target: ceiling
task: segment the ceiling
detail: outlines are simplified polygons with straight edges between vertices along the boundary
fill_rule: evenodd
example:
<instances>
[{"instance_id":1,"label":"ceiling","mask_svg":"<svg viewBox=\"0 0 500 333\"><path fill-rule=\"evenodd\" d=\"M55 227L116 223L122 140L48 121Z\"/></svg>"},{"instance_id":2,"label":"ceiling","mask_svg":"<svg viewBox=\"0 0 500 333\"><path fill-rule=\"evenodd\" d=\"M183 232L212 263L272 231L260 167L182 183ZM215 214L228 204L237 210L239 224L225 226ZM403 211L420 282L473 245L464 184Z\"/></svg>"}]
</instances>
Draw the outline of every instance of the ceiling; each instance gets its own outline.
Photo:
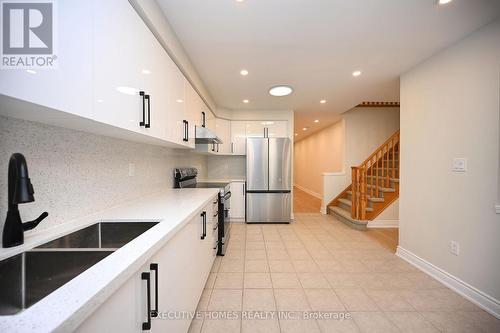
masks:
<instances>
[{"instance_id":1,"label":"ceiling","mask_svg":"<svg viewBox=\"0 0 500 333\"><path fill-rule=\"evenodd\" d=\"M295 127L298 139L338 120L341 114L363 101L399 101L399 76L433 54L464 37L500 15L500 0L457 0L440 7L435 0L248 0L241 2L233 0L157 0L167 18L218 107L234 110L264 110L295 109ZM286 97L271 97L267 89L276 84L292 85L295 93ZM240 69L247 69L250 73L245 77L240 75ZM356 69L363 72L358 78L351 75ZM328 100L325 104L318 103L322 99ZM242 103L248 98L249 104Z\"/></svg>"}]
</instances>

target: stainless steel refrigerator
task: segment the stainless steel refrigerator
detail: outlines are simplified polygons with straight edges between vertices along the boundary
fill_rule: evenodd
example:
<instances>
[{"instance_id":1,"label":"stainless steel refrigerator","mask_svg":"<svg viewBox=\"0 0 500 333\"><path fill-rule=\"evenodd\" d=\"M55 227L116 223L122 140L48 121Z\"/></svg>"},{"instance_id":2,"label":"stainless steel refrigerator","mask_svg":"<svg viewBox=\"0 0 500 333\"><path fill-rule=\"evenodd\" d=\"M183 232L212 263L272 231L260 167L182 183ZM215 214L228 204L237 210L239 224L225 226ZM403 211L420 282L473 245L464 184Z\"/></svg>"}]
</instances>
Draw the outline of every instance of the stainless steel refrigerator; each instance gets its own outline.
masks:
<instances>
[{"instance_id":1,"label":"stainless steel refrigerator","mask_svg":"<svg viewBox=\"0 0 500 333\"><path fill-rule=\"evenodd\" d=\"M289 138L248 138L246 148L246 223L289 223L291 215L291 143Z\"/></svg>"}]
</instances>

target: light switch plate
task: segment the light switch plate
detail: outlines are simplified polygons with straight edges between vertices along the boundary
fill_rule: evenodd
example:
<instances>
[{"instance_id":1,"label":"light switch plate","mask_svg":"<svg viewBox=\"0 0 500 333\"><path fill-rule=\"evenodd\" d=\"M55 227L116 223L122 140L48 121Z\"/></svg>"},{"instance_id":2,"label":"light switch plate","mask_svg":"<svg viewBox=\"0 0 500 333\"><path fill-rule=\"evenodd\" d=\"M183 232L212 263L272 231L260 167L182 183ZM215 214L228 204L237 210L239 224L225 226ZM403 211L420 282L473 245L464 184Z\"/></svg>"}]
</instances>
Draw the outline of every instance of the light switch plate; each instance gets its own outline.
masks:
<instances>
[{"instance_id":1,"label":"light switch plate","mask_svg":"<svg viewBox=\"0 0 500 333\"><path fill-rule=\"evenodd\" d=\"M467 170L467 159L465 158L455 158L453 159L452 170L454 172L466 172Z\"/></svg>"},{"instance_id":2,"label":"light switch plate","mask_svg":"<svg viewBox=\"0 0 500 333\"><path fill-rule=\"evenodd\" d=\"M451 241L450 244L450 252L454 255L458 256L459 254L459 243L455 241Z\"/></svg>"},{"instance_id":3,"label":"light switch plate","mask_svg":"<svg viewBox=\"0 0 500 333\"><path fill-rule=\"evenodd\" d=\"M128 171L129 177L131 177L135 176L135 164L133 163L129 163L129 173Z\"/></svg>"}]
</instances>

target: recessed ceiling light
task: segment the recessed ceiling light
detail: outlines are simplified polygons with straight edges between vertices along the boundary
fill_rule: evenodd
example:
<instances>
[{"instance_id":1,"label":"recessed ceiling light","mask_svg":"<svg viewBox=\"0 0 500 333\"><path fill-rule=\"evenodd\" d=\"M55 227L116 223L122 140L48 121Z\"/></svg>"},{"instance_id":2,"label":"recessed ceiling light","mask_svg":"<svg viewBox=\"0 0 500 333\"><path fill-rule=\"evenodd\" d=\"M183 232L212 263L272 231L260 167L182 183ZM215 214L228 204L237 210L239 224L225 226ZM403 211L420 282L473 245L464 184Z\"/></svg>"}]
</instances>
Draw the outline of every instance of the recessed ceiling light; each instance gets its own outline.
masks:
<instances>
[{"instance_id":1,"label":"recessed ceiling light","mask_svg":"<svg viewBox=\"0 0 500 333\"><path fill-rule=\"evenodd\" d=\"M245 1L246 0L235 0L236 2L241 3Z\"/></svg>"},{"instance_id":2,"label":"recessed ceiling light","mask_svg":"<svg viewBox=\"0 0 500 333\"><path fill-rule=\"evenodd\" d=\"M316 119L315 121L314 119L314 123L319 123L319 120Z\"/></svg>"},{"instance_id":3,"label":"recessed ceiling light","mask_svg":"<svg viewBox=\"0 0 500 333\"><path fill-rule=\"evenodd\" d=\"M295 133L295 136L298 136L298 133Z\"/></svg>"},{"instance_id":4,"label":"recessed ceiling light","mask_svg":"<svg viewBox=\"0 0 500 333\"><path fill-rule=\"evenodd\" d=\"M280 97L290 95L293 91L292 87L284 85L278 85L280 86L275 86L270 88L269 93L273 96Z\"/></svg>"},{"instance_id":5,"label":"recessed ceiling light","mask_svg":"<svg viewBox=\"0 0 500 333\"><path fill-rule=\"evenodd\" d=\"M244 69L243 68L240 72L241 75L243 76L247 76L249 74L248 70Z\"/></svg>"},{"instance_id":6,"label":"recessed ceiling light","mask_svg":"<svg viewBox=\"0 0 500 333\"><path fill-rule=\"evenodd\" d=\"M182 103L185 101L181 99L177 99L176 102L178 103Z\"/></svg>"},{"instance_id":7,"label":"recessed ceiling light","mask_svg":"<svg viewBox=\"0 0 500 333\"><path fill-rule=\"evenodd\" d=\"M358 71L355 71L351 74L355 77L357 77L361 75L361 71L357 70Z\"/></svg>"},{"instance_id":8,"label":"recessed ceiling light","mask_svg":"<svg viewBox=\"0 0 500 333\"><path fill-rule=\"evenodd\" d=\"M37 72L35 70L27 69L26 72L32 74L36 74Z\"/></svg>"},{"instance_id":9,"label":"recessed ceiling light","mask_svg":"<svg viewBox=\"0 0 500 333\"><path fill-rule=\"evenodd\" d=\"M243 103L248 104L249 102L249 100L248 99L244 99L243 102Z\"/></svg>"},{"instance_id":10,"label":"recessed ceiling light","mask_svg":"<svg viewBox=\"0 0 500 333\"><path fill-rule=\"evenodd\" d=\"M320 100L321 105L322 104L325 104L327 101L323 99L324 100Z\"/></svg>"},{"instance_id":11,"label":"recessed ceiling light","mask_svg":"<svg viewBox=\"0 0 500 333\"><path fill-rule=\"evenodd\" d=\"M454 0L439 0L438 3L440 5L444 5L449 3L453 1Z\"/></svg>"},{"instance_id":12,"label":"recessed ceiling light","mask_svg":"<svg viewBox=\"0 0 500 333\"><path fill-rule=\"evenodd\" d=\"M140 72L143 74L147 75L151 74L151 71L147 69L144 69Z\"/></svg>"},{"instance_id":13,"label":"recessed ceiling light","mask_svg":"<svg viewBox=\"0 0 500 333\"><path fill-rule=\"evenodd\" d=\"M307 131L307 128L305 127L301 130L306 131Z\"/></svg>"}]
</instances>

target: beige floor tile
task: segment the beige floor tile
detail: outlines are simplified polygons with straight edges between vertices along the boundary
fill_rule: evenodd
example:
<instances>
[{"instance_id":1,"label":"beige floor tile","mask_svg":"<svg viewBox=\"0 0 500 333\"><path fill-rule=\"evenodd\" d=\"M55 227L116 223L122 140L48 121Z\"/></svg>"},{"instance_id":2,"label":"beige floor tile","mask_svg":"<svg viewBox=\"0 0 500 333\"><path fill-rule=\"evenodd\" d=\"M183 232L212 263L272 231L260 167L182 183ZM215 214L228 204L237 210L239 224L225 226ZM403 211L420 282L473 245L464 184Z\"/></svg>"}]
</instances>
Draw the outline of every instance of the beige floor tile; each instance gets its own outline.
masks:
<instances>
[{"instance_id":1,"label":"beige floor tile","mask_svg":"<svg viewBox=\"0 0 500 333\"><path fill-rule=\"evenodd\" d=\"M330 289L304 289L305 294L307 299L310 306L313 311L345 311L345 308L335 293Z\"/></svg>"},{"instance_id":2,"label":"beige floor tile","mask_svg":"<svg viewBox=\"0 0 500 333\"><path fill-rule=\"evenodd\" d=\"M191 323L189 328L188 333L200 333L202 328L203 320L204 319L200 319L194 318Z\"/></svg>"},{"instance_id":3,"label":"beige floor tile","mask_svg":"<svg viewBox=\"0 0 500 333\"><path fill-rule=\"evenodd\" d=\"M270 273L271 272L286 272L290 273L295 272L294 266L292 265L292 261L288 260L269 260Z\"/></svg>"},{"instance_id":4,"label":"beige floor tile","mask_svg":"<svg viewBox=\"0 0 500 333\"><path fill-rule=\"evenodd\" d=\"M223 261L228 259L233 260L239 259L242 260L245 258L245 252L244 248L240 249L234 249L228 248L226 252L225 253Z\"/></svg>"},{"instance_id":5,"label":"beige floor tile","mask_svg":"<svg viewBox=\"0 0 500 333\"><path fill-rule=\"evenodd\" d=\"M301 273L320 272L320 270L316 263L312 260L293 260L292 262L296 272Z\"/></svg>"},{"instance_id":6,"label":"beige floor tile","mask_svg":"<svg viewBox=\"0 0 500 333\"><path fill-rule=\"evenodd\" d=\"M275 289L274 292L277 307L278 311L309 311L310 309L304 293L302 289Z\"/></svg>"},{"instance_id":7,"label":"beige floor tile","mask_svg":"<svg viewBox=\"0 0 500 333\"><path fill-rule=\"evenodd\" d=\"M197 311L206 311L209 303L210 298L212 293L212 289L206 289L203 291L197 306Z\"/></svg>"},{"instance_id":8,"label":"beige floor tile","mask_svg":"<svg viewBox=\"0 0 500 333\"><path fill-rule=\"evenodd\" d=\"M331 287L335 289L352 288L357 288L360 286L357 282L357 274L353 273L326 273L324 274L330 285Z\"/></svg>"},{"instance_id":9,"label":"beige floor tile","mask_svg":"<svg viewBox=\"0 0 500 333\"><path fill-rule=\"evenodd\" d=\"M404 332L425 333L437 333L440 331L423 317L420 313L416 312L385 312L386 316L398 327L400 331Z\"/></svg>"},{"instance_id":10,"label":"beige floor tile","mask_svg":"<svg viewBox=\"0 0 500 333\"><path fill-rule=\"evenodd\" d=\"M282 249L268 249L267 251L267 255L269 260L289 260L290 258L286 250Z\"/></svg>"},{"instance_id":11,"label":"beige floor tile","mask_svg":"<svg viewBox=\"0 0 500 333\"><path fill-rule=\"evenodd\" d=\"M220 332L229 333L237 333L241 332L241 320L234 320L212 319L205 319L203 323L202 333L222 333Z\"/></svg>"},{"instance_id":12,"label":"beige floor tile","mask_svg":"<svg viewBox=\"0 0 500 333\"><path fill-rule=\"evenodd\" d=\"M356 324L361 331L362 332L376 333L377 332L384 333L395 332L399 332L399 330L389 319L383 312L353 312L352 315Z\"/></svg>"},{"instance_id":13,"label":"beige floor tile","mask_svg":"<svg viewBox=\"0 0 500 333\"><path fill-rule=\"evenodd\" d=\"M243 311L276 311L276 307L273 290L271 289L244 289L243 294Z\"/></svg>"},{"instance_id":14,"label":"beige floor tile","mask_svg":"<svg viewBox=\"0 0 500 333\"><path fill-rule=\"evenodd\" d=\"M288 253L291 259L294 260L312 260L312 258L308 252L307 250L301 249L288 249Z\"/></svg>"},{"instance_id":15,"label":"beige floor tile","mask_svg":"<svg viewBox=\"0 0 500 333\"><path fill-rule=\"evenodd\" d=\"M478 311L479 308L459 295L449 289L430 289L426 290L405 290L400 292L401 296L418 311L457 311L461 310Z\"/></svg>"},{"instance_id":16,"label":"beige floor tile","mask_svg":"<svg viewBox=\"0 0 500 333\"><path fill-rule=\"evenodd\" d=\"M302 288L302 286L298 278L296 273L271 273L272 282L273 288L278 289L294 289L298 288L298 289Z\"/></svg>"},{"instance_id":17,"label":"beige floor tile","mask_svg":"<svg viewBox=\"0 0 500 333\"><path fill-rule=\"evenodd\" d=\"M263 260L267 259L266 251L261 249L259 250L255 250L247 249L245 255L245 259L248 260Z\"/></svg>"},{"instance_id":18,"label":"beige floor tile","mask_svg":"<svg viewBox=\"0 0 500 333\"><path fill-rule=\"evenodd\" d=\"M266 319L248 320L242 319L242 333L280 333L280 329L279 324L277 319Z\"/></svg>"},{"instance_id":19,"label":"beige floor tile","mask_svg":"<svg viewBox=\"0 0 500 333\"><path fill-rule=\"evenodd\" d=\"M241 311L242 303L242 289L236 289L232 290L228 289L214 289L211 294L207 309L209 311Z\"/></svg>"},{"instance_id":20,"label":"beige floor tile","mask_svg":"<svg viewBox=\"0 0 500 333\"><path fill-rule=\"evenodd\" d=\"M331 319L325 319L323 320L318 320L317 322L320 328L322 333L351 333L360 332L353 319L343 319L339 320Z\"/></svg>"},{"instance_id":21,"label":"beige floor tile","mask_svg":"<svg viewBox=\"0 0 500 333\"><path fill-rule=\"evenodd\" d=\"M204 289L213 289L215 282L217 274L218 273L209 273L209 275L206 282Z\"/></svg>"},{"instance_id":22,"label":"beige floor tile","mask_svg":"<svg viewBox=\"0 0 500 333\"><path fill-rule=\"evenodd\" d=\"M299 280L300 281L303 288L315 289L320 288L320 289L329 288L330 286L328 282L322 273L297 273Z\"/></svg>"},{"instance_id":23,"label":"beige floor tile","mask_svg":"<svg viewBox=\"0 0 500 333\"><path fill-rule=\"evenodd\" d=\"M247 242L264 241L263 235L259 233L254 233L256 234L247 234L246 237Z\"/></svg>"},{"instance_id":24,"label":"beige floor tile","mask_svg":"<svg viewBox=\"0 0 500 333\"><path fill-rule=\"evenodd\" d=\"M213 265L212 266L211 271L212 273L216 272L215 273L219 271L221 263L222 257L218 256L214 261Z\"/></svg>"},{"instance_id":25,"label":"beige floor tile","mask_svg":"<svg viewBox=\"0 0 500 333\"><path fill-rule=\"evenodd\" d=\"M450 312L436 311L434 312L421 312L422 315L430 322L441 331L457 333L474 332L478 332L479 330L470 319L464 316L457 312Z\"/></svg>"},{"instance_id":26,"label":"beige floor tile","mask_svg":"<svg viewBox=\"0 0 500 333\"><path fill-rule=\"evenodd\" d=\"M468 321L475 327L484 332L500 332L500 320L494 317L486 312L482 310L480 311L459 311L458 313Z\"/></svg>"},{"instance_id":27,"label":"beige floor tile","mask_svg":"<svg viewBox=\"0 0 500 333\"><path fill-rule=\"evenodd\" d=\"M379 309L378 307L362 289L336 289L334 290L348 311L378 311Z\"/></svg>"},{"instance_id":28,"label":"beige floor tile","mask_svg":"<svg viewBox=\"0 0 500 333\"><path fill-rule=\"evenodd\" d=\"M243 272L244 270L244 260L242 259L232 259L224 258L222 260L219 272Z\"/></svg>"},{"instance_id":29,"label":"beige floor tile","mask_svg":"<svg viewBox=\"0 0 500 333\"><path fill-rule=\"evenodd\" d=\"M269 272L269 266L267 260L249 260L245 261L245 272Z\"/></svg>"},{"instance_id":30,"label":"beige floor tile","mask_svg":"<svg viewBox=\"0 0 500 333\"><path fill-rule=\"evenodd\" d=\"M265 245L263 241L248 241L247 239L246 245L246 249L249 250L263 250L265 249Z\"/></svg>"},{"instance_id":31,"label":"beige floor tile","mask_svg":"<svg viewBox=\"0 0 500 333\"><path fill-rule=\"evenodd\" d=\"M272 284L270 274L268 273L245 273L244 276L244 288L272 288Z\"/></svg>"},{"instance_id":32,"label":"beige floor tile","mask_svg":"<svg viewBox=\"0 0 500 333\"><path fill-rule=\"evenodd\" d=\"M316 260L316 263L319 268L321 272L328 273L338 273L345 272L345 270L341 264L338 261L334 260Z\"/></svg>"},{"instance_id":33,"label":"beige floor tile","mask_svg":"<svg viewBox=\"0 0 500 333\"><path fill-rule=\"evenodd\" d=\"M399 291L395 290L364 290L368 295L379 307L383 311L416 311L404 298Z\"/></svg>"},{"instance_id":34,"label":"beige floor tile","mask_svg":"<svg viewBox=\"0 0 500 333\"><path fill-rule=\"evenodd\" d=\"M243 288L243 273L226 273L222 272L217 274L217 279L216 277L214 288L217 289L239 289Z\"/></svg>"},{"instance_id":35,"label":"beige floor tile","mask_svg":"<svg viewBox=\"0 0 500 333\"><path fill-rule=\"evenodd\" d=\"M281 319L279 320L281 331L281 333L320 333L319 328L317 323L315 319L305 320Z\"/></svg>"}]
</instances>

